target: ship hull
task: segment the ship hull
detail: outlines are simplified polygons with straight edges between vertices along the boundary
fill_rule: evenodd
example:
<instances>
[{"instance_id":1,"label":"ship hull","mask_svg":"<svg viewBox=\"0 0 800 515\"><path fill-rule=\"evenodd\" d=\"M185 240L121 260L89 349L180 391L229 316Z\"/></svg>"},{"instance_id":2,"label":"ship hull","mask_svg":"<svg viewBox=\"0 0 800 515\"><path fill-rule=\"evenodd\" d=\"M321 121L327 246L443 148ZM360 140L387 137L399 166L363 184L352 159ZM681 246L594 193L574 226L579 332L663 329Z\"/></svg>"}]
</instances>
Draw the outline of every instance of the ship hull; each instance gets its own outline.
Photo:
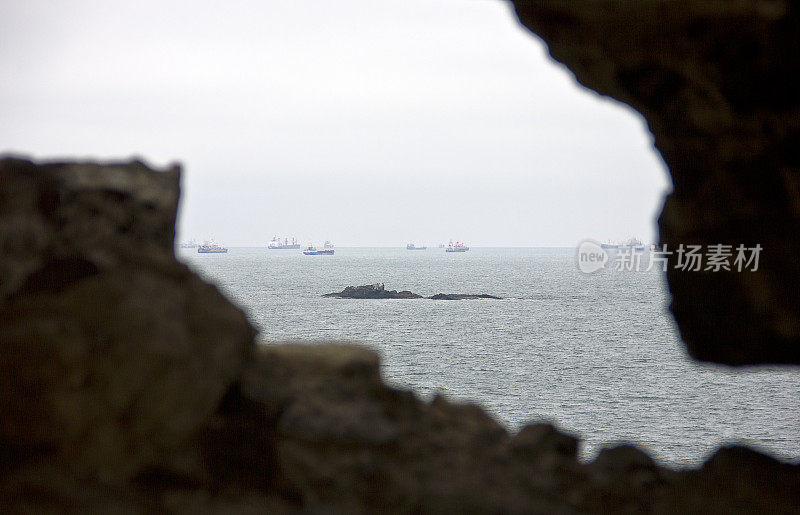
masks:
<instances>
[{"instance_id":1,"label":"ship hull","mask_svg":"<svg viewBox=\"0 0 800 515\"><path fill-rule=\"evenodd\" d=\"M209 253L216 254L227 253L228 251L227 249L217 250L206 250L198 249L197 253Z\"/></svg>"},{"instance_id":2,"label":"ship hull","mask_svg":"<svg viewBox=\"0 0 800 515\"><path fill-rule=\"evenodd\" d=\"M300 244L295 244L297 245L288 245L272 246L268 247L268 249L273 250L298 250L301 248Z\"/></svg>"},{"instance_id":3,"label":"ship hull","mask_svg":"<svg viewBox=\"0 0 800 515\"><path fill-rule=\"evenodd\" d=\"M445 249L445 252L452 253L461 253L465 252L469 250L468 248L464 249Z\"/></svg>"},{"instance_id":4,"label":"ship hull","mask_svg":"<svg viewBox=\"0 0 800 515\"><path fill-rule=\"evenodd\" d=\"M334 250L321 250L317 251L303 251L304 256L305 255L332 255L334 254Z\"/></svg>"}]
</instances>

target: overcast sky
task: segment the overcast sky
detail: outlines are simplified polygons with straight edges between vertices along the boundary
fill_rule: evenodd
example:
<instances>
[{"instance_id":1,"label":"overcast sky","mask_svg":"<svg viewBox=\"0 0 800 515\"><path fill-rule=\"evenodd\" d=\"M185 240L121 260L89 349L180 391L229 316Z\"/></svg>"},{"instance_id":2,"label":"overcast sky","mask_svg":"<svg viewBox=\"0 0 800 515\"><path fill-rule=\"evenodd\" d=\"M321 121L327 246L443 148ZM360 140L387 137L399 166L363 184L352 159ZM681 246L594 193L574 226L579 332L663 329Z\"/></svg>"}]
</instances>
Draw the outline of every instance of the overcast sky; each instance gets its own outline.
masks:
<instances>
[{"instance_id":1,"label":"overcast sky","mask_svg":"<svg viewBox=\"0 0 800 515\"><path fill-rule=\"evenodd\" d=\"M319 243L328 238L339 246L429 244L458 239L474 246L572 246L583 238L620 239L635 235L649 242L656 237L655 220L670 182L642 118L631 109L578 86L571 74L548 57L543 43L520 26L507 3L492 0L314 1L55 1L27 0L0 4L0 152L24 153L36 158L83 157L106 160L139 156L156 166L179 160L184 168L179 238L215 239L226 245L265 245L274 234Z\"/></svg>"}]
</instances>

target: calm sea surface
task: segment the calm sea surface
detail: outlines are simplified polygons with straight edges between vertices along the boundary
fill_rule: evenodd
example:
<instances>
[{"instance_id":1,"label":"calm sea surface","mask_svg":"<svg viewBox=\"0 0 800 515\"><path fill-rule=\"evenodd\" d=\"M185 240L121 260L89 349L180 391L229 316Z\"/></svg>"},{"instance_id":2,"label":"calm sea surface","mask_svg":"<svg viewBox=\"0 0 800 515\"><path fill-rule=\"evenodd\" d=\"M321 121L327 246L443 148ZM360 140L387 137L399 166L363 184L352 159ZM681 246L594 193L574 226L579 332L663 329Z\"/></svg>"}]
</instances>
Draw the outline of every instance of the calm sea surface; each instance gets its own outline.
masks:
<instances>
[{"instance_id":1,"label":"calm sea surface","mask_svg":"<svg viewBox=\"0 0 800 515\"><path fill-rule=\"evenodd\" d=\"M233 248L225 255L198 254L192 250L178 249L178 256L241 305L261 332L264 343L292 340L346 340L366 343L381 353L385 378L398 387L412 388L425 399L438 392L454 399L479 403L513 430L531 421L548 420L583 439L582 456L592 458L603 445L627 439L645 448L662 463L681 466L697 464L723 442L745 442L784 460L800 462L800 368L755 368L740 370L694 363L687 356L668 310L669 295L662 272L601 272L587 276L577 270L573 249L514 248L475 248L463 254L449 254L436 247L423 251L387 248L337 248L334 256L303 256L300 251L259 248ZM424 300L357 300L320 298L321 294L375 282L385 283L387 289L410 290L427 296L437 293L490 293L505 300L440 301Z\"/></svg>"}]
</instances>

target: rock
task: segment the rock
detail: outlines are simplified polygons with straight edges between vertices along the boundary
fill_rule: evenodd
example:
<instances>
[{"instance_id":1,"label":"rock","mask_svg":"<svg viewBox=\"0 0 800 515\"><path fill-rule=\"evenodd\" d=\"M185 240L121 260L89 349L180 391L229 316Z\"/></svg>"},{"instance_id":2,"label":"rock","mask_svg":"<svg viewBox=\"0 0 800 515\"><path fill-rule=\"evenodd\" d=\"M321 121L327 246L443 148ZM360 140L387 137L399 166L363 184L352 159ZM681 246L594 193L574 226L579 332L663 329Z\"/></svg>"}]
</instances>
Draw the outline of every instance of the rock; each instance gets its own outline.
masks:
<instances>
[{"instance_id":1,"label":"rock","mask_svg":"<svg viewBox=\"0 0 800 515\"><path fill-rule=\"evenodd\" d=\"M426 404L411 393L387 387L380 376L376 352L354 345L326 343L312 345L269 345L258 348L255 359L242 378L236 393L263 414L261 435L273 435L274 462L270 466L273 473L269 482L262 485L264 493L278 487L288 498L295 498L304 512L341 513L474 511L478 512L539 513L564 511L564 507L530 486L542 479L531 476L535 468L524 460L509 459L508 433L479 407L454 405L440 396ZM249 472L227 478L228 484L248 480ZM209 461L210 469L227 466L223 459ZM226 433L225 422L232 414L221 415L220 435ZM249 446L252 436L241 443Z\"/></svg>"},{"instance_id":2,"label":"rock","mask_svg":"<svg viewBox=\"0 0 800 515\"><path fill-rule=\"evenodd\" d=\"M630 105L644 116L673 181L659 220L660 242L670 250L668 280L672 298L671 308L690 354L697 359L735 365L767 363L800 363L800 273L796 267L800 249L800 161L797 150L800 122L800 76L795 72L800 64L800 10L793 2L756 0L710 4L699 0L679 3L601 0L588 3L563 0L515 0L515 8L521 22L544 40L553 58L569 67L580 84ZM716 244L762 248L757 272L677 270L679 245L702 245L704 250Z\"/></svg>"},{"instance_id":3,"label":"rock","mask_svg":"<svg viewBox=\"0 0 800 515\"><path fill-rule=\"evenodd\" d=\"M449 294L439 293L427 298L434 300L461 300L484 299L490 299L501 300L501 298L487 294Z\"/></svg>"},{"instance_id":4,"label":"rock","mask_svg":"<svg viewBox=\"0 0 800 515\"><path fill-rule=\"evenodd\" d=\"M619 472L630 472L638 470L656 470L656 466L652 458L639 448L635 446L627 444L623 444L612 447L603 448L598 455L593 464L596 468Z\"/></svg>"},{"instance_id":5,"label":"rock","mask_svg":"<svg viewBox=\"0 0 800 515\"><path fill-rule=\"evenodd\" d=\"M649 502L642 502L646 499L658 499L663 501L674 496L672 492L674 479L661 471L654 462L644 451L630 444L623 444L602 449L595 460L586 467L589 477L588 486L585 493L587 503L606 506L610 512L641 512L656 511Z\"/></svg>"},{"instance_id":6,"label":"rock","mask_svg":"<svg viewBox=\"0 0 800 515\"><path fill-rule=\"evenodd\" d=\"M603 450L593 463L583 464L577 461L578 440L547 424L531 424L512 437L479 407L453 404L440 395L426 403L408 392L391 388L381 380L377 354L362 347L331 342L312 345L267 345L260 348L214 419L215 431L204 441L210 477L263 510L281 501L301 512L453 512L530 513L681 512L700 512L706 499L721 513L759 507L760 492L770 492L770 503L783 508L796 506L800 466L783 465L758 454L722 453L698 471L672 472L659 467L645 452L627 444ZM723 481L732 490L723 495L710 489ZM757 485L733 492L742 480ZM220 502L212 495L208 502Z\"/></svg>"},{"instance_id":7,"label":"rock","mask_svg":"<svg viewBox=\"0 0 800 515\"><path fill-rule=\"evenodd\" d=\"M323 297L347 298L352 299L409 299L422 298L422 296L408 291L385 290L383 283L377 283L372 285L356 286L349 286L340 292L335 292L323 295Z\"/></svg>"},{"instance_id":8,"label":"rock","mask_svg":"<svg viewBox=\"0 0 800 515\"><path fill-rule=\"evenodd\" d=\"M158 173L137 160L129 163L58 163L36 164L22 159L1 159L0 164L0 406L0 446L12 454L15 466L42 459L68 462L77 473L130 477L155 463L163 463L202 427L252 351L254 332L242 312L173 257L173 236L179 189L179 167Z\"/></svg>"},{"instance_id":9,"label":"rock","mask_svg":"<svg viewBox=\"0 0 800 515\"><path fill-rule=\"evenodd\" d=\"M573 436L560 432L551 423L538 423L525 426L512 439L510 443L512 450L519 455L531 458L547 453L551 453L571 459L577 459L578 439Z\"/></svg>"},{"instance_id":10,"label":"rock","mask_svg":"<svg viewBox=\"0 0 800 515\"><path fill-rule=\"evenodd\" d=\"M710 457L699 470L686 471L674 476L675 493L666 500L665 513L697 513L708 511L708 506L714 506L720 512L724 511L746 513L800 513L800 465L782 463L769 456L742 446L731 446L721 448ZM728 505L727 511L721 507Z\"/></svg>"},{"instance_id":11,"label":"rock","mask_svg":"<svg viewBox=\"0 0 800 515\"><path fill-rule=\"evenodd\" d=\"M323 295L323 297L347 298L352 299L411 299L424 298L424 296L408 291L385 290L384 283L377 283L372 285L356 286L349 286L340 292L335 292ZM486 294L446 294L440 293L427 298L434 300L455 300L478 299L499 299L501 298Z\"/></svg>"}]
</instances>

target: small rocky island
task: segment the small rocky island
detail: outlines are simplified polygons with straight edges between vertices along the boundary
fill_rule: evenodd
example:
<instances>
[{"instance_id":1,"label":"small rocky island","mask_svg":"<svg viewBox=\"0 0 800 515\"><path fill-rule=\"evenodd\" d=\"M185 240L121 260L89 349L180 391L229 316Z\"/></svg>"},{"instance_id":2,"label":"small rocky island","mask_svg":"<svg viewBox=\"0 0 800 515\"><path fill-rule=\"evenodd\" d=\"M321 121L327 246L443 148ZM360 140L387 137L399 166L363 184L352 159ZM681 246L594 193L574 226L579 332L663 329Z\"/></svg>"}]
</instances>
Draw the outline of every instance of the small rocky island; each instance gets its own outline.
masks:
<instances>
[{"instance_id":1,"label":"small rocky island","mask_svg":"<svg viewBox=\"0 0 800 515\"><path fill-rule=\"evenodd\" d=\"M383 283L377 283L372 285L356 286L349 286L340 292L335 292L323 295L323 297L347 298L352 299L407 299L424 298L421 295L408 291L386 290Z\"/></svg>"},{"instance_id":2,"label":"small rocky island","mask_svg":"<svg viewBox=\"0 0 800 515\"><path fill-rule=\"evenodd\" d=\"M487 294L452 294L438 293L438 294L428 297L429 299L436 300L461 300L484 299L492 299L499 300L502 298Z\"/></svg>"},{"instance_id":3,"label":"small rocky island","mask_svg":"<svg viewBox=\"0 0 800 515\"><path fill-rule=\"evenodd\" d=\"M487 294L449 294L441 293L427 297L408 291L386 290L383 283L377 283L372 285L354 286L349 286L340 292L335 292L322 295L326 297L356 299L409 299L426 298L434 300L458 300L481 299L493 299L500 300L501 297L494 296Z\"/></svg>"}]
</instances>

